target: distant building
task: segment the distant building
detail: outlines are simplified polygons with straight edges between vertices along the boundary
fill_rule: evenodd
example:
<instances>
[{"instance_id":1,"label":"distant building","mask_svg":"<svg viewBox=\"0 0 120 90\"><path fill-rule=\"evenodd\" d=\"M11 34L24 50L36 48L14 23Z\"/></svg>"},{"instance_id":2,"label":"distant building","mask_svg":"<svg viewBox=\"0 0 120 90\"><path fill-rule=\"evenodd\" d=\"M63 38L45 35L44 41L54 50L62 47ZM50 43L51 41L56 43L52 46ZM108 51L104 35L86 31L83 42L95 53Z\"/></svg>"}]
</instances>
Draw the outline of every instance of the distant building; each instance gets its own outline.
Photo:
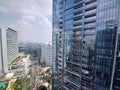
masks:
<instances>
[{"instance_id":1,"label":"distant building","mask_svg":"<svg viewBox=\"0 0 120 90\"><path fill-rule=\"evenodd\" d=\"M19 44L19 52L21 52L25 54L30 54L31 56L32 58L33 56L33 60L37 60L38 61L38 65L42 64L40 63L41 57L41 44L39 43L30 43L26 42L22 42L20 43Z\"/></svg>"},{"instance_id":2,"label":"distant building","mask_svg":"<svg viewBox=\"0 0 120 90\"><path fill-rule=\"evenodd\" d=\"M42 44L41 47L41 61L43 64L44 62L46 66L52 66L52 45L48 44Z\"/></svg>"},{"instance_id":3,"label":"distant building","mask_svg":"<svg viewBox=\"0 0 120 90\"><path fill-rule=\"evenodd\" d=\"M33 53L34 55L34 51L40 49L41 45L42 44L36 43L32 43L26 42L23 42L19 43L19 52L24 52L26 54L30 54L34 56Z\"/></svg>"},{"instance_id":4,"label":"distant building","mask_svg":"<svg viewBox=\"0 0 120 90\"><path fill-rule=\"evenodd\" d=\"M10 63L18 57L18 36L17 31L14 30L10 28L5 29L7 28L0 28L0 73L7 73L9 68Z\"/></svg>"}]
</instances>

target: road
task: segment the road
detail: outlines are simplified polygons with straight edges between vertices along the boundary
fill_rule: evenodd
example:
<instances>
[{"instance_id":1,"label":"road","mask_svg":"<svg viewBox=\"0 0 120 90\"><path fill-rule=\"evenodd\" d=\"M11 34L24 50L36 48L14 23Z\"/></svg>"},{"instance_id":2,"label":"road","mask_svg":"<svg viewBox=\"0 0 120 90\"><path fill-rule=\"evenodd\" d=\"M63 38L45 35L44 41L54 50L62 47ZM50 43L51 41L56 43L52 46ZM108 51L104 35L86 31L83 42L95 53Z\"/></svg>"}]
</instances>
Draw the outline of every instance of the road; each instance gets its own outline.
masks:
<instances>
[{"instance_id":1,"label":"road","mask_svg":"<svg viewBox=\"0 0 120 90\"><path fill-rule=\"evenodd\" d=\"M37 89L34 89L35 85L36 77L36 69L35 71L36 67L34 64L35 62L34 60L32 66L32 71L31 80L30 84L31 88L30 90L35 90Z\"/></svg>"}]
</instances>

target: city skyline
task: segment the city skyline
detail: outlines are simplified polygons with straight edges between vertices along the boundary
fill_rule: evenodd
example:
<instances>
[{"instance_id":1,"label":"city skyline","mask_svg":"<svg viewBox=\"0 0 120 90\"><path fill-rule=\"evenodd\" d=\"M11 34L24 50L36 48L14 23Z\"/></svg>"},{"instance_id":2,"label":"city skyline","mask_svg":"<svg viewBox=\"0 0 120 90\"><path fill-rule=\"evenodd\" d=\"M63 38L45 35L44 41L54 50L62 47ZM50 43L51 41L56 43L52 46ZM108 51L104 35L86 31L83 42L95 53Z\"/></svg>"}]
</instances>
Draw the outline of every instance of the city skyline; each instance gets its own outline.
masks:
<instances>
[{"instance_id":1,"label":"city skyline","mask_svg":"<svg viewBox=\"0 0 120 90\"><path fill-rule=\"evenodd\" d=\"M10 3L6 0L0 0L0 90L120 90L120 0L10 0Z\"/></svg>"},{"instance_id":2,"label":"city skyline","mask_svg":"<svg viewBox=\"0 0 120 90\"><path fill-rule=\"evenodd\" d=\"M0 15L1 13L0 22L0 26L3 27L9 27L14 29L18 31L19 41L24 41L40 43L43 42L50 42L52 39L52 0L29 0L29 3L28 0L19 0L21 1L16 0L12 0L9 2L6 0L1 0L0 3ZM47 8L46 6L47 4Z\"/></svg>"}]
</instances>

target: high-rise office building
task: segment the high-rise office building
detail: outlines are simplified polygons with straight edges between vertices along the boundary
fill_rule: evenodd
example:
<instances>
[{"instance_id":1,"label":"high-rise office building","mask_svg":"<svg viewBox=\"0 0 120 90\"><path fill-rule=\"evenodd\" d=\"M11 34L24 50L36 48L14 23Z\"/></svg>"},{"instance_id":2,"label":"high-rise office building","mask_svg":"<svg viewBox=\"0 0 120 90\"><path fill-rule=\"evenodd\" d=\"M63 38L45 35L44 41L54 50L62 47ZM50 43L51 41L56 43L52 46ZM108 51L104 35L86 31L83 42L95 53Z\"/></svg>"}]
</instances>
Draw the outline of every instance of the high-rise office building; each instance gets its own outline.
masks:
<instances>
[{"instance_id":1,"label":"high-rise office building","mask_svg":"<svg viewBox=\"0 0 120 90\"><path fill-rule=\"evenodd\" d=\"M65 65L63 64L65 63L63 59L64 58L64 54L62 53L64 53L63 38L64 35L63 30L64 25L63 22L64 18L63 20L64 16L63 18L64 14L64 0L53 0L53 30L52 37L53 35L52 41L53 49L52 54L53 52L53 59L52 57L53 63L53 76L52 80L53 84L53 90L57 90L59 88L56 88L62 86L59 84L61 84L59 80L57 79L63 77L62 74L63 76L63 69Z\"/></svg>"},{"instance_id":2,"label":"high-rise office building","mask_svg":"<svg viewBox=\"0 0 120 90\"><path fill-rule=\"evenodd\" d=\"M54 60L53 64L56 68L54 72L53 73L53 90L120 90L120 85L117 83L120 83L119 60L120 55L119 53L120 39L119 35L120 31L120 0L53 0L53 49L54 53L53 60Z\"/></svg>"},{"instance_id":3,"label":"high-rise office building","mask_svg":"<svg viewBox=\"0 0 120 90\"><path fill-rule=\"evenodd\" d=\"M17 31L14 30L10 28L5 29L7 28L0 28L0 65L1 63L0 68L0 73L7 73L9 69L9 66L13 60L15 60L18 56L18 38Z\"/></svg>"},{"instance_id":4,"label":"high-rise office building","mask_svg":"<svg viewBox=\"0 0 120 90\"><path fill-rule=\"evenodd\" d=\"M41 62L45 64L46 66L50 66L51 68L52 64L52 45L51 44L47 44L43 43L45 44L41 44Z\"/></svg>"},{"instance_id":5,"label":"high-rise office building","mask_svg":"<svg viewBox=\"0 0 120 90\"><path fill-rule=\"evenodd\" d=\"M94 58L93 63L94 73L94 79L93 86L94 90L120 90L120 85L116 84L119 83L120 81L118 78L120 78L118 63L119 65L119 42L120 22L120 0L97 0L97 11L96 34Z\"/></svg>"}]
</instances>

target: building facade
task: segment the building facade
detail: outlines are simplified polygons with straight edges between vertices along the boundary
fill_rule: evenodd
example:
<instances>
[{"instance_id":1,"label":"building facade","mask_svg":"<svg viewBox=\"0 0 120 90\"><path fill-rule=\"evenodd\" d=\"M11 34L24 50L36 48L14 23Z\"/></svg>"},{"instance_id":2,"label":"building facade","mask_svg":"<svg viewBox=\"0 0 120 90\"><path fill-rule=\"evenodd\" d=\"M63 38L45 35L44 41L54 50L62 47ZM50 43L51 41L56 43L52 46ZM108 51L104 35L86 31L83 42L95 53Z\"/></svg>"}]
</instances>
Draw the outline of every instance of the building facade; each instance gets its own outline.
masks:
<instances>
[{"instance_id":1,"label":"building facade","mask_svg":"<svg viewBox=\"0 0 120 90\"><path fill-rule=\"evenodd\" d=\"M1 68L1 72L3 73L7 73L9 69L9 66L13 60L15 60L18 56L18 38L17 31L14 30L10 28L5 29L7 28L0 28L0 61L2 65L0 66Z\"/></svg>"},{"instance_id":2,"label":"building facade","mask_svg":"<svg viewBox=\"0 0 120 90\"><path fill-rule=\"evenodd\" d=\"M55 72L53 72L53 90L120 90L120 86L118 83L120 82L119 63L119 46L120 20L120 1L118 0L53 0L53 44L54 54L53 58L55 67L56 67ZM58 40L62 40L61 42ZM59 69L60 67L61 65L61 69Z\"/></svg>"},{"instance_id":3,"label":"building facade","mask_svg":"<svg viewBox=\"0 0 120 90\"><path fill-rule=\"evenodd\" d=\"M52 64L52 45L48 44L41 44L41 62L45 64L45 66L50 66L51 68Z\"/></svg>"},{"instance_id":4,"label":"building facade","mask_svg":"<svg viewBox=\"0 0 120 90\"><path fill-rule=\"evenodd\" d=\"M63 69L65 65L64 66L65 62L63 59L64 57L64 45L63 47L64 41L63 39L64 35L63 30L64 26L63 22L64 18L63 20L64 16L64 0L53 0L53 24L52 39L53 50L52 52L53 56L52 59L53 63L52 68L53 66L53 73L52 75L53 79L52 77L53 86L53 90L57 90L58 88L58 87L62 89L60 86L63 86L60 84L62 84L59 79L59 78L62 79L61 77L64 77L62 76L63 74L63 70L65 69Z\"/></svg>"}]
</instances>

